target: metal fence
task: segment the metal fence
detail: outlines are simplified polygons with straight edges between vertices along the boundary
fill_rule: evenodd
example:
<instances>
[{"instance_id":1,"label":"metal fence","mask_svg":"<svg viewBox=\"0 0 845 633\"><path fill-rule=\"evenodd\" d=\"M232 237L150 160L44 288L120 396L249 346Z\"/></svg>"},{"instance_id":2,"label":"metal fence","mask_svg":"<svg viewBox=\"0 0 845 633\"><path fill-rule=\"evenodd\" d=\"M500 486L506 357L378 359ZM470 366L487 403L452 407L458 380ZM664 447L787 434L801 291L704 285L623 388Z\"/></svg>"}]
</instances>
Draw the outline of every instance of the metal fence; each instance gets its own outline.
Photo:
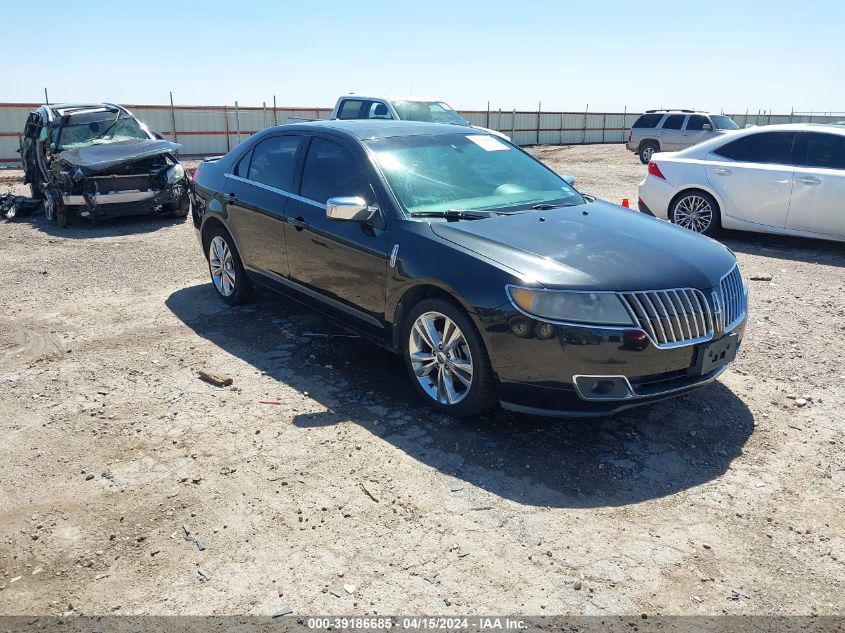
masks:
<instances>
[{"instance_id":1,"label":"metal fence","mask_svg":"<svg viewBox=\"0 0 845 633\"><path fill-rule=\"evenodd\" d=\"M275 106L245 107L235 104L218 106L139 105L126 106L153 130L182 145L179 157L187 159L221 155L255 132L270 126L284 124L292 117L326 119L330 116L331 108L309 107L279 107ZM459 111L461 115L473 125L494 129L509 135L516 144L524 146L543 144L553 145L615 143L625 142L631 125L641 113L635 112L553 112L496 109ZM17 167L20 163L18 151L21 132L29 112L41 105L28 103L0 103L0 167ZM740 127L795 122L828 122L845 120L845 113L806 113L774 114L762 112L752 113L730 115Z\"/></svg>"}]
</instances>

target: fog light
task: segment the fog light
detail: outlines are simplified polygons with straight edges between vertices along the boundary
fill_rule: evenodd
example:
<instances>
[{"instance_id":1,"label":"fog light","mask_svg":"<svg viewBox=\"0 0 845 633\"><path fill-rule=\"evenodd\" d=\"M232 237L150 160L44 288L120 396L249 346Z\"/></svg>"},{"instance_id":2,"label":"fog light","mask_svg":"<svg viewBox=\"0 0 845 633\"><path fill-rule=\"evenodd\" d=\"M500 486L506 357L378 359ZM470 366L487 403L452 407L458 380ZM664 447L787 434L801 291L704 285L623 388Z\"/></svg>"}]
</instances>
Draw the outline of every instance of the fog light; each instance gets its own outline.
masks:
<instances>
[{"instance_id":1,"label":"fog light","mask_svg":"<svg viewBox=\"0 0 845 633\"><path fill-rule=\"evenodd\" d=\"M573 377L573 382L580 397L585 400L620 400L630 398L634 395L626 376L593 376L577 375Z\"/></svg>"}]
</instances>

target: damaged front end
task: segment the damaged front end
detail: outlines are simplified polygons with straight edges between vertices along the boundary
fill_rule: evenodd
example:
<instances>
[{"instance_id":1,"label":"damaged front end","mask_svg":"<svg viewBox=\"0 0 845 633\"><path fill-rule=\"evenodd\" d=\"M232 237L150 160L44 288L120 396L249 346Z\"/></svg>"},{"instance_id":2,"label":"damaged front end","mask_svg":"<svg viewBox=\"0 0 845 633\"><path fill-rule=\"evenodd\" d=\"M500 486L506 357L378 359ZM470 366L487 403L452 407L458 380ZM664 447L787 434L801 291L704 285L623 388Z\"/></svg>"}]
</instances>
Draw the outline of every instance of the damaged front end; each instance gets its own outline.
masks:
<instances>
[{"instance_id":1,"label":"damaged front end","mask_svg":"<svg viewBox=\"0 0 845 633\"><path fill-rule=\"evenodd\" d=\"M59 152L49 156L49 167L43 187L45 195L45 212L63 222L65 216L74 215L92 220L125 216L169 213L185 216L189 210L189 192L185 171L174 154L180 145L162 140L149 139L138 143L97 145Z\"/></svg>"}]
</instances>

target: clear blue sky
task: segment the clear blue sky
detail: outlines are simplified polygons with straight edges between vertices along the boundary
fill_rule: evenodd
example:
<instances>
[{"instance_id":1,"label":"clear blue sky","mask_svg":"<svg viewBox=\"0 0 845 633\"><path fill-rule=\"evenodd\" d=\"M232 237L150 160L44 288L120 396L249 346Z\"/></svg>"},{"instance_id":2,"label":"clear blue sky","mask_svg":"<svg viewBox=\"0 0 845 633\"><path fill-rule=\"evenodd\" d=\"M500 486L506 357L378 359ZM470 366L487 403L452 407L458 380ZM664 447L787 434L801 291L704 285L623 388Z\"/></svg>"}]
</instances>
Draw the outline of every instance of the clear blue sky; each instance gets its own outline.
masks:
<instances>
[{"instance_id":1,"label":"clear blue sky","mask_svg":"<svg viewBox=\"0 0 845 633\"><path fill-rule=\"evenodd\" d=\"M45 85L52 101L108 100L123 103L167 103L171 89L177 104L270 103L275 93L279 105L332 105L338 95L348 92L439 97L458 108L485 109L488 99L493 109L534 109L540 101L544 110L614 110L669 106L731 111L845 111L845 4L842 0L792 1L697 1L581 2L514 0L404 2L312 0L240 2L209 0L124 2L120 0L68 2L4 0L0 6L6 52L0 61L0 101L41 101Z\"/></svg>"}]
</instances>

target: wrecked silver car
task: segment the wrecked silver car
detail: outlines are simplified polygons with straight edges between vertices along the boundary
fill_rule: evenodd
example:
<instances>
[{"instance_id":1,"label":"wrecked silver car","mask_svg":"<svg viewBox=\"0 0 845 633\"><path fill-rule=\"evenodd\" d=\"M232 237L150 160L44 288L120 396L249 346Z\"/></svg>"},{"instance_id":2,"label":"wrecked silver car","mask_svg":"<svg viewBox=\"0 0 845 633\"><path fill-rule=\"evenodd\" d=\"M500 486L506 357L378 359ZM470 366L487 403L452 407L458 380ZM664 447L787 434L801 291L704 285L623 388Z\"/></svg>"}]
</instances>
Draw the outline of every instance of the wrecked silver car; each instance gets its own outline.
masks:
<instances>
[{"instance_id":1,"label":"wrecked silver car","mask_svg":"<svg viewBox=\"0 0 845 633\"><path fill-rule=\"evenodd\" d=\"M33 198L40 198L47 218L63 226L72 215L94 220L132 215L167 214L186 216L190 209L188 184L185 172L175 155L180 145L164 140L160 134L154 134L125 108L115 104L45 104L29 114L21 143L21 155L26 183L30 184Z\"/></svg>"}]
</instances>

